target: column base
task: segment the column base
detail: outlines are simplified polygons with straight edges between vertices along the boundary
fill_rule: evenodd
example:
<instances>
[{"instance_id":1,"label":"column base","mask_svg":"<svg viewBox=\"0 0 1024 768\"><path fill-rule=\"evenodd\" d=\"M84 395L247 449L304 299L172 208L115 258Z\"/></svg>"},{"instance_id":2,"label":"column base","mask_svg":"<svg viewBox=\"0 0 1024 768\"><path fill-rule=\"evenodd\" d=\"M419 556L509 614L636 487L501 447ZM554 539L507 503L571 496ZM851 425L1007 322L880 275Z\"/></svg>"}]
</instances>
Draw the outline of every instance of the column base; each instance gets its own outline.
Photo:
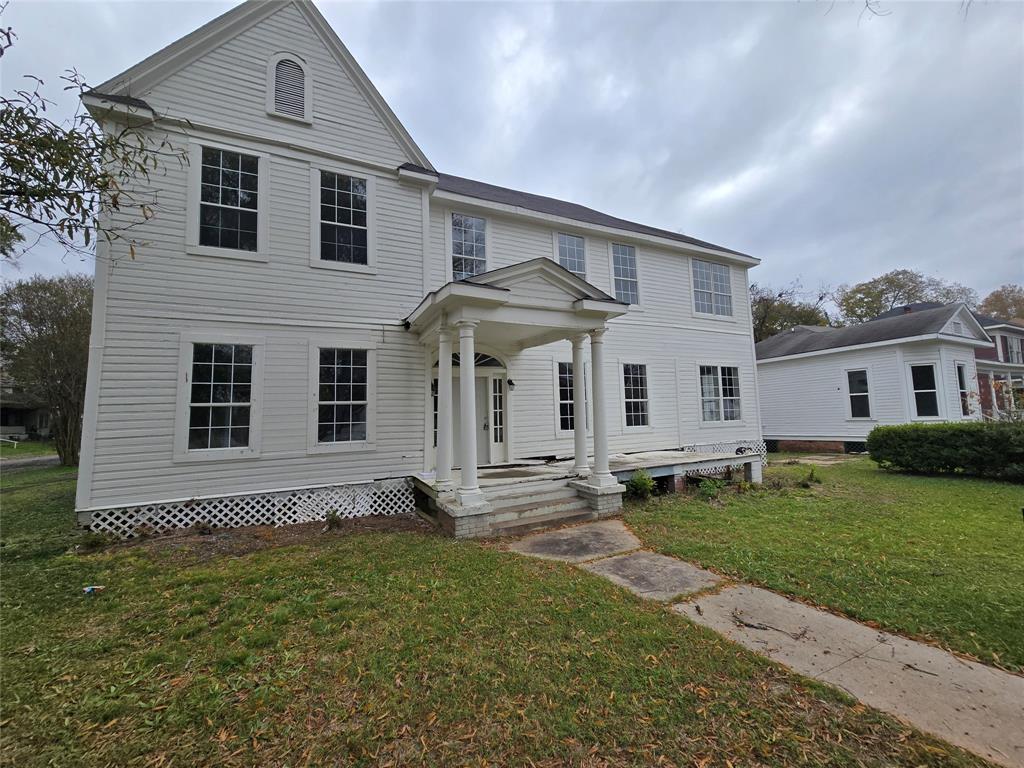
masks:
<instances>
[{"instance_id":1,"label":"column base","mask_svg":"<svg viewBox=\"0 0 1024 768\"><path fill-rule=\"evenodd\" d=\"M479 487L471 488L464 488L460 487L454 491L454 497L456 502L460 507L467 508L475 508L487 505L487 501Z\"/></svg>"},{"instance_id":2,"label":"column base","mask_svg":"<svg viewBox=\"0 0 1024 768\"><path fill-rule=\"evenodd\" d=\"M591 470L587 481L589 485L600 488L607 488L615 486L620 486L619 481L609 472L601 473Z\"/></svg>"},{"instance_id":3,"label":"column base","mask_svg":"<svg viewBox=\"0 0 1024 768\"><path fill-rule=\"evenodd\" d=\"M623 494L626 490L625 486L620 484L612 477L613 483L609 485L596 485L592 482L593 478L586 480L570 481L569 486L576 490L580 497L584 499L595 513L597 517L606 517L614 514L621 510Z\"/></svg>"},{"instance_id":4,"label":"column base","mask_svg":"<svg viewBox=\"0 0 1024 768\"><path fill-rule=\"evenodd\" d=\"M578 465L573 468L573 473L578 477L584 478L591 476L591 470L589 465Z\"/></svg>"}]
</instances>

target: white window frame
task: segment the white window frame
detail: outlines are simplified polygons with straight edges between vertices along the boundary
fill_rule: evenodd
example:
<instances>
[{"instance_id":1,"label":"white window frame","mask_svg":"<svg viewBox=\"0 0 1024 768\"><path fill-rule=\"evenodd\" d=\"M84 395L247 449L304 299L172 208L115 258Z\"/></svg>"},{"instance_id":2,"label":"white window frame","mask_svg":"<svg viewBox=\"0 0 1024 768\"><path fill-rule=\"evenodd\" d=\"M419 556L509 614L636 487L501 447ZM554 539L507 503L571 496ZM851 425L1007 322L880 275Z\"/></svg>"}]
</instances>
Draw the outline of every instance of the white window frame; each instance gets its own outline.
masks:
<instances>
[{"instance_id":1,"label":"white window frame","mask_svg":"<svg viewBox=\"0 0 1024 768\"><path fill-rule=\"evenodd\" d=\"M1007 334L1006 336L1007 342L1008 362L1015 364L1021 364L1024 360L1024 339L1015 335Z\"/></svg>"},{"instance_id":2,"label":"white window frame","mask_svg":"<svg viewBox=\"0 0 1024 768\"><path fill-rule=\"evenodd\" d=\"M873 378L871 366L852 366L843 370L843 390L846 400L846 417L848 421L863 422L872 422L877 420L875 412L875 403L873 397ZM869 416L865 417L853 416L852 402L851 398L856 395L850 392L849 385L849 373L864 371L867 379L867 393L857 393L856 396L866 396L868 400Z\"/></svg>"},{"instance_id":3,"label":"white window frame","mask_svg":"<svg viewBox=\"0 0 1024 768\"><path fill-rule=\"evenodd\" d=\"M560 409L559 364L573 364L572 358L555 358L552 362L553 390L555 407L554 420L555 437L564 438L573 436L575 430L565 430L561 428ZM593 419L590 362L585 360L583 368L584 372L585 407L586 429L588 435L592 433ZM574 401L574 425L577 414Z\"/></svg>"},{"instance_id":4,"label":"white window frame","mask_svg":"<svg viewBox=\"0 0 1024 768\"><path fill-rule=\"evenodd\" d=\"M906 362L906 385L909 398L908 402L912 421L941 421L946 419L946 406L943 394L941 368L938 361L932 360L924 360L926 361ZM920 416L917 412L916 393L932 391L932 390L914 390L912 368L931 366L933 370L938 414L934 416Z\"/></svg>"},{"instance_id":5,"label":"white window frame","mask_svg":"<svg viewBox=\"0 0 1024 768\"><path fill-rule=\"evenodd\" d=\"M363 452L374 450L376 446L377 384L377 345L365 335L348 335L311 338L308 343L307 403L308 407L307 428L307 454ZM325 443L318 442L319 404L319 353L322 348L362 350L367 351L367 410L366 439L357 441Z\"/></svg>"},{"instance_id":6,"label":"white window frame","mask_svg":"<svg viewBox=\"0 0 1024 768\"><path fill-rule=\"evenodd\" d=\"M485 222L484 230L485 236L485 257L484 272L494 269L492 258L493 254L492 243L492 227L493 223L492 218L483 214L462 209L446 209L444 213L445 219L444 234L447 257L446 262L446 276L445 283L455 281L454 270L453 237L452 232L454 215L461 215L481 219Z\"/></svg>"},{"instance_id":7,"label":"white window frame","mask_svg":"<svg viewBox=\"0 0 1024 768\"><path fill-rule=\"evenodd\" d=\"M607 248L608 252L609 274L609 295L619 301L616 290L615 279L614 246L617 245L632 248L634 253L636 270L637 298L637 303L628 305L631 311L639 310L643 303L644 295L640 287L643 282L640 253L639 249L635 244L624 242L618 242L609 240Z\"/></svg>"},{"instance_id":8,"label":"white window frame","mask_svg":"<svg viewBox=\"0 0 1024 768\"><path fill-rule=\"evenodd\" d=\"M190 142L188 148L189 163L188 176L186 238L186 254L224 258L265 263L269 261L269 169L270 155L249 147L195 139ZM199 222L201 195L202 152L203 147L250 155L258 158L257 222L257 251L247 251L199 244Z\"/></svg>"},{"instance_id":9,"label":"white window frame","mask_svg":"<svg viewBox=\"0 0 1024 768\"><path fill-rule=\"evenodd\" d=\"M647 432L653 431L654 418L652 406L651 365L646 360L626 359L619 359L617 363L617 371L619 394L621 426L624 433ZM647 425L627 425L627 417L625 383L625 372L623 368L627 365L644 365L647 409Z\"/></svg>"},{"instance_id":10,"label":"white window frame","mask_svg":"<svg viewBox=\"0 0 1024 768\"><path fill-rule=\"evenodd\" d=\"M266 112L273 117L309 125L312 125L313 80L311 68L305 59L294 53L279 50L268 59L266 83L266 98L265 102ZM303 117L282 113L276 110L275 90L276 86L276 68L278 63L285 59L293 61L303 70L304 80L304 113Z\"/></svg>"},{"instance_id":11,"label":"white window frame","mask_svg":"<svg viewBox=\"0 0 1024 768\"><path fill-rule=\"evenodd\" d=\"M960 418L970 418L974 415L975 411L971 401L972 392L973 392L969 375L968 363L960 360L954 360L954 374L956 381L958 407ZM960 385L960 372L963 371L963 389ZM963 405L966 400L968 413L963 413Z\"/></svg>"},{"instance_id":12,"label":"white window frame","mask_svg":"<svg viewBox=\"0 0 1024 768\"><path fill-rule=\"evenodd\" d=\"M264 337L256 335L226 333L219 330L191 330L180 333L175 424L172 461L176 463L187 463L257 458L261 455L264 357L266 343ZM196 343L249 345L253 347L252 374L250 401L249 445L244 448L219 448L188 450L188 434L190 419L193 347Z\"/></svg>"},{"instance_id":13,"label":"white window frame","mask_svg":"<svg viewBox=\"0 0 1024 768\"><path fill-rule=\"evenodd\" d=\"M364 274L377 274L376 239L376 180L374 175L350 166L319 162L310 168L310 265L314 268ZM320 202L321 198L321 172L337 174L365 179L367 188L367 265L322 260L320 256L321 236Z\"/></svg>"},{"instance_id":14,"label":"white window frame","mask_svg":"<svg viewBox=\"0 0 1024 768\"><path fill-rule=\"evenodd\" d=\"M696 385L698 426L703 429L719 429L746 425L748 406L748 399L744 393L742 374L743 367L739 362L727 361L697 360L694 370ZM703 395L700 370L703 367L713 367L717 369L719 410L721 418L717 420L705 420L703 412ZM724 390L722 386L721 369L725 367L735 368L737 372L737 379L739 387L740 418L736 420L725 420L724 415Z\"/></svg>"},{"instance_id":15,"label":"white window frame","mask_svg":"<svg viewBox=\"0 0 1024 768\"><path fill-rule=\"evenodd\" d=\"M691 287L691 303L694 315L701 318L725 321L732 321L736 315L736 305L733 293L733 269L728 265L704 259L690 258L689 275ZM730 312L726 314L711 312L704 312L697 309L696 295L697 291L695 271L698 263L725 268L728 276ZM712 290L712 306L714 306L714 299L716 295L721 296L726 294L717 293ZM701 291L707 293L709 291Z\"/></svg>"},{"instance_id":16,"label":"white window frame","mask_svg":"<svg viewBox=\"0 0 1024 768\"><path fill-rule=\"evenodd\" d=\"M965 335L963 322L959 320L953 320L951 323L951 331L953 335L961 336Z\"/></svg>"},{"instance_id":17,"label":"white window frame","mask_svg":"<svg viewBox=\"0 0 1024 768\"><path fill-rule=\"evenodd\" d=\"M565 269L569 269L561 264L560 247L560 236L579 238L583 241L583 249L584 273L581 275L575 272L569 271L576 276L584 280L589 282L589 276L590 272L589 267L590 262L588 250L588 241L587 237L579 233L561 230L557 230L552 233L553 243L553 260Z\"/></svg>"}]
</instances>

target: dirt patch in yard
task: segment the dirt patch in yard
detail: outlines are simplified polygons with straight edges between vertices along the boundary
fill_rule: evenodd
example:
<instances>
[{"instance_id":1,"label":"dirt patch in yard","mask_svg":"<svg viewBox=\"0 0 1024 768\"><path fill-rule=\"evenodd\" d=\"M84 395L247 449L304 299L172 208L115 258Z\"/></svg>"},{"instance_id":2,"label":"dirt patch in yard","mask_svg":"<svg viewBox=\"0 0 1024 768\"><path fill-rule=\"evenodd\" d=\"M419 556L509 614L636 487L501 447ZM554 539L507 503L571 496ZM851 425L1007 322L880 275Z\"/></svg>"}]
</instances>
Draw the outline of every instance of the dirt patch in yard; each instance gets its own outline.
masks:
<instances>
[{"instance_id":1,"label":"dirt patch in yard","mask_svg":"<svg viewBox=\"0 0 1024 768\"><path fill-rule=\"evenodd\" d=\"M369 532L393 533L402 532L433 533L436 529L416 514L362 517L342 520L328 531L323 521L277 527L271 526L251 526L213 530L207 533L191 529L149 537L140 538L113 545L110 549L140 549L157 553L168 553L193 561L203 561L222 556L240 556L266 549L305 544L322 543L336 537Z\"/></svg>"}]
</instances>

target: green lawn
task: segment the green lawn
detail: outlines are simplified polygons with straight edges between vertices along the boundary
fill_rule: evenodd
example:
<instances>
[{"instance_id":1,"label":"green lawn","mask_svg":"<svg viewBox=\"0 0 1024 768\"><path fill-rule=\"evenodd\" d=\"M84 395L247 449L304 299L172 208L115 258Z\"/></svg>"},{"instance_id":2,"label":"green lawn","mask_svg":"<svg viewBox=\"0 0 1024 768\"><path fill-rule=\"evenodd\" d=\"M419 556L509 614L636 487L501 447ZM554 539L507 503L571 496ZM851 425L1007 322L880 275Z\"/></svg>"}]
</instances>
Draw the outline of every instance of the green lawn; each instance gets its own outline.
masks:
<instances>
[{"instance_id":1,"label":"green lawn","mask_svg":"<svg viewBox=\"0 0 1024 768\"><path fill-rule=\"evenodd\" d=\"M858 458L843 464L814 469L824 482L811 487L724 494L721 501L711 503L685 497L665 497L631 510L626 519L648 546L777 591L793 595L901 633L926 638L989 662L1019 671L1024 665L1024 486L974 479L909 476L880 471L868 458ZM769 483L806 477L810 467L775 465L765 473Z\"/></svg>"},{"instance_id":2,"label":"green lawn","mask_svg":"<svg viewBox=\"0 0 1024 768\"><path fill-rule=\"evenodd\" d=\"M9 459L56 455L57 453L52 441L27 440L18 442L16 445L10 442L0 442L0 459Z\"/></svg>"},{"instance_id":3,"label":"green lawn","mask_svg":"<svg viewBox=\"0 0 1024 768\"><path fill-rule=\"evenodd\" d=\"M16 766L71 765L525 765L668 765L949 766L983 765L982 761L911 730L834 692L803 680L691 623L577 568L505 554L492 545L453 541L425 532L316 534L296 545L225 555L155 546L121 547L90 555L69 554L73 477L62 468L4 472L0 531L3 542L0 764ZM103 584L107 590L92 597L81 594L84 585Z\"/></svg>"}]
</instances>

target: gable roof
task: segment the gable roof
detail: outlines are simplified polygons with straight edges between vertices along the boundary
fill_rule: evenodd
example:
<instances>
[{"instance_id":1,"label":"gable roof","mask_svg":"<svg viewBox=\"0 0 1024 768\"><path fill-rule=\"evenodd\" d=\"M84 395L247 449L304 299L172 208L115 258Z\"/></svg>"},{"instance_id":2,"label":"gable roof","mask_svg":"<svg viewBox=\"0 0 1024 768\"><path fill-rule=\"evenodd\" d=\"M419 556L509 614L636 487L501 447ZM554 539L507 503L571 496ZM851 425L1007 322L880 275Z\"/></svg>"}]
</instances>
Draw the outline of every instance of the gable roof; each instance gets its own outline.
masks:
<instances>
[{"instance_id":1,"label":"gable roof","mask_svg":"<svg viewBox=\"0 0 1024 768\"><path fill-rule=\"evenodd\" d=\"M917 302L898 307L883 313L867 322L872 322L906 314L910 314L924 310L953 305L944 305L938 302ZM1024 326L1017 321L1009 321L982 314L971 309L971 313L977 322L984 328L1000 326L1007 326L1024 331Z\"/></svg>"},{"instance_id":2,"label":"gable roof","mask_svg":"<svg viewBox=\"0 0 1024 768\"><path fill-rule=\"evenodd\" d=\"M688 236L680 233L653 227L612 216L576 203L507 188L444 173L436 173L408 162L400 167L411 171L431 173L437 177L437 190L569 219L595 225L653 236L747 258L755 259L747 254Z\"/></svg>"},{"instance_id":3,"label":"gable roof","mask_svg":"<svg viewBox=\"0 0 1024 768\"><path fill-rule=\"evenodd\" d=\"M504 288L510 279L541 274L551 279L555 283L578 295L574 297L621 304L628 306L625 302L621 302L585 280L576 275L554 260L546 257L540 257L495 269L458 281L465 283L489 287Z\"/></svg>"},{"instance_id":4,"label":"gable roof","mask_svg":"<svg viewBox=\"0 0 1024 768\"><path fill-rule=\"evenodd\" d=\"M782 332L762 341L755 345L757 359L762 360L807 353L839 349L936 334L940 333L952 316L967 306L957 303L891 316L841 328L830 328L798 326L792 330ZM964 343L973 343L965 338Z\"/></svg>"},{"instance_id":5,"label":"gable roof","mask_svg":"<svg viewBox=\"0 0 1024 768\"><path fill-rule=\"evenodd\" d=\"M311 0L247 0L95 88L92 94L111 100L132 99L148 91L156 84L262 20L290 5L296 7L320 38L410 159L421 166L432 170L432 165L348 50Z\"/></svg>"}]
</instances>

